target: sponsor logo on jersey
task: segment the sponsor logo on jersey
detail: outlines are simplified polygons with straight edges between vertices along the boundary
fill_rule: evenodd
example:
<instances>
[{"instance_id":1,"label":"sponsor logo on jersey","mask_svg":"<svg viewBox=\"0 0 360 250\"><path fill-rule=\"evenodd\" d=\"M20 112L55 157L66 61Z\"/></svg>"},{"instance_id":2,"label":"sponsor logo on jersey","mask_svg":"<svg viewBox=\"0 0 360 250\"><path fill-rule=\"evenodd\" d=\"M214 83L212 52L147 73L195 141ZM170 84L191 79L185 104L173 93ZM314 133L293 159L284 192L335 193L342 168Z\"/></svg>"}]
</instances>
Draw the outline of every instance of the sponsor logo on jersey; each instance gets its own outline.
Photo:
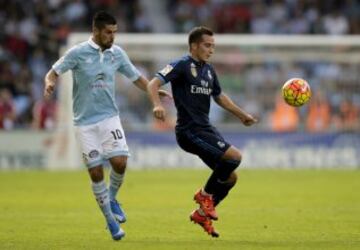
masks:
<instances>
[{"instance_id":1,"label":"sponsor logo on jersey","mask_svg":"<svg viewBox=\"0 0 360 250\"><path fill-rule=\"evenodd\" d=\"M210 95L212 93L212 89L210 88L209 87L209 82L205 80L202 79L200 82L200 85L202 86L195 85L191 85L190 92L193 94L199 94Z\"/></svg>"},{"instance_id":2,"label":"sponsor logo on jersey","mask_svg":"<svg viewBox=\"0 0 360 250\"><path fill-rule=\"evenodd\" d=\"M93 89L102 89L109 88L109 85L107 83L103 82L97 82L92 84L89 86Z\"/></svg>"},{"instance_id":3,"label":"sponsor logo on jersey","mask_svg":"<svg viewBox=\"0 0 360 250\"><path fill-rule=\"evenodd\" d=\"M199 94L210 95L212 93L212 89L210 88L202 87L195 85L191 85L190 93L191 92L193 94Z\"/></svg>"},{"instance_id":4,"label":"sponsor logo on jersey","mask_svg":"<svg viewBox=\"0 0 360 250\"><path fill-rule=\"evenodd\" d=\"M191 63L190 67L191 66L190 70L193 77L196 78L197 76L197 72L196 67L194 63Z\"/></svg>"}]
</instances>

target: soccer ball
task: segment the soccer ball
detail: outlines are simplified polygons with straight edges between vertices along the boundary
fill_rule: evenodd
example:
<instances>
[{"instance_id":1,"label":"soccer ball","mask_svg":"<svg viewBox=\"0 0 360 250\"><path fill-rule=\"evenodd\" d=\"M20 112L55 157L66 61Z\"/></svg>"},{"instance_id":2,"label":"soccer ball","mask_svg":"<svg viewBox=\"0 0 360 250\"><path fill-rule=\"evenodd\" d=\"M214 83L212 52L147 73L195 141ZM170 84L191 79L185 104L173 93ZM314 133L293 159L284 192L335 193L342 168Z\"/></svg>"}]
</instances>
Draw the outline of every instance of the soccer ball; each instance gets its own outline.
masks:
<instances>
[{"instance_id":1,"label":"soccer ball","mask_svg":"<svg viewBox=\"0 0 360 250\"><path fill-rule=\"evenodd\" d=\"M282 94L285 101L288 104L295 107L299 107L303 105L308 102L311 96L311 90L309 85L304 79L298 78L292 78L285 82L285 83L282 88Z\"/></svg>"}]
</instances>

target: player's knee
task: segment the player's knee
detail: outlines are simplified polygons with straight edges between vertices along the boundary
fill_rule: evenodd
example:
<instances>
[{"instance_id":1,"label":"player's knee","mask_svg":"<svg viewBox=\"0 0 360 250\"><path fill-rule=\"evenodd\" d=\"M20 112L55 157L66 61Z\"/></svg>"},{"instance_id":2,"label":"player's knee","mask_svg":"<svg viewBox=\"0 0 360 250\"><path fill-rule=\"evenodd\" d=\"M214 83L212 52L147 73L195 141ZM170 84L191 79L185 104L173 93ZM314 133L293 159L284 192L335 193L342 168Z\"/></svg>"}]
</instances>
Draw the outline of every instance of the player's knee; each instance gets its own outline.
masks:
<instances>
[{"instance_id":1,"label":"player's knee","mask_svg":"<svg viewBox=\"0 0 360 250\"><path fill-rule=\"evenodd\" d=\"M239 163L237 164L239 165L241 163L242 157L240 150L236 149L235 151L234 149L234 152L232 156L232 159L231 160Z\"/></svg>"},{"instance_id":2,"label":"player's knee","mask_svg":"<svg viewBox=\"0 0 360 250\"><path fill-rule=\"evenodd\" d=\"M236 168L240 165L240 160L235 158L231 158L233 159L224 159L220 162L220 166L218 169L218 171L219 179L225 182L228 182L230 178L230 180L236 182L236 175L234 172Z\"/></svg>"},{"instance_id":3,"label":"player's knee","mask_svg":"<svg viewBox=\"0 0 360 250\"><path fill-rule=\"evenodd\" d=\"M222 158L223 161L230 161L236 163L234 162L238 162L238 166L239 165L242 159L242 156L240 150L233 146L231 146L225 153L223 157Z\"/></svg>"},{"instance_id":4,"label":"player's knee","mask_svg":"<svg viewBox=\"0 0 360 250\"><path fill-rule=\"evenodd\" d=\"M242 159L240 151L238 151L235 153L230 157L224 160L223 159L223 164L228 167L231 171L235 170L240 164Z\"/></svg>"},{"instance_id":5,"label":"player's knee","mask_svg":"<svg viewBox=\"0 0 360 250\"><path fill-rule=\"evenodd\" d=\"M94 182L99 182L103 180L104 178L104 176L102 166L95 166L97 167L90 168L88 171L90 175L90 177L93 183Z\"/></svg>"},{"instance_id":6,"label":"player's knee","mask_svg":"<svg viewBox=\"0 0 360 250\"><path fill-rule=\"evenodd\" d=\"M109 160L115 172L122 174L124 173L127 165L127 157L125 156L116 156L118 157L114 157Z\"/></svg>"}]
</instances>

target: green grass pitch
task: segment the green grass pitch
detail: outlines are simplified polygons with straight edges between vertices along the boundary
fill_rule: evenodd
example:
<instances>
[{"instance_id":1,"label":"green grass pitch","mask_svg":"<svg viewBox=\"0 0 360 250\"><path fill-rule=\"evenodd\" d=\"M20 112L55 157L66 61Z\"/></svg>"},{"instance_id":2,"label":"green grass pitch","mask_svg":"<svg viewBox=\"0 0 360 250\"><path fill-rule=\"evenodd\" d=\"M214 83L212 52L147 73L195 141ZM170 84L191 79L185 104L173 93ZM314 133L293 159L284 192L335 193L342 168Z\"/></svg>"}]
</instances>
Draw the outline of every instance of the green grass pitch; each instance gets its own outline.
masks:
<instances>
[{"instance_id":1,"label":"green grass pitch","mask_svg":"<svg viewBox=\"0 0 360 250\"><path fill-rule=\"evenodd\" d=\"M77 172L54 172L36 171L14 172L0 172L0 249L140 249L207 249L360 249L360 171L321 170L240 170L238 184L223 203L218 207L219 221L215 222L215 227L220 233L220 238L214 239L204 233L198 225L190 223L188 215L196 207L191 196L205 181L210 171L204 170L174 169L172 170L160 170L128 171L125 182L119 195L128 216L128 221L123 227L126 232L126 237L118 242L113 241L105 228L105 224L91 192L89 179L85 170Z\"/></svg>"}]
</instances>

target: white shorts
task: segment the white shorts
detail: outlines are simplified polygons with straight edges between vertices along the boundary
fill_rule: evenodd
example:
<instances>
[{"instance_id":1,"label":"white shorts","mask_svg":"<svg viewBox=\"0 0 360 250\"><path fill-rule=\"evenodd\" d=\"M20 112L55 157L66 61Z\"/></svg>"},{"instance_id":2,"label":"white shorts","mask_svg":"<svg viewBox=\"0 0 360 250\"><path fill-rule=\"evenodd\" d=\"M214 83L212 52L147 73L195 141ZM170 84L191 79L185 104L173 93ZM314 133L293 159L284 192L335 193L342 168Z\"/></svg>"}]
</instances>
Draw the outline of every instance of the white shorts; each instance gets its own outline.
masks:
<instances>
[{"instance_id":1,"label":"white shorts","mask_svg":"<svg viewBox=\"0 0 360 250\"><path fill-rule=\"evenodd\" d=\"M82 126L75 126L75 131L77 139L81 148L83 159L88 168L94 167L103 164L103 161L111 158L115 156L129 156L129 152L125 136L120 120L119 116L115 116L94 124Z\"/></svg>"}]
</instances>

